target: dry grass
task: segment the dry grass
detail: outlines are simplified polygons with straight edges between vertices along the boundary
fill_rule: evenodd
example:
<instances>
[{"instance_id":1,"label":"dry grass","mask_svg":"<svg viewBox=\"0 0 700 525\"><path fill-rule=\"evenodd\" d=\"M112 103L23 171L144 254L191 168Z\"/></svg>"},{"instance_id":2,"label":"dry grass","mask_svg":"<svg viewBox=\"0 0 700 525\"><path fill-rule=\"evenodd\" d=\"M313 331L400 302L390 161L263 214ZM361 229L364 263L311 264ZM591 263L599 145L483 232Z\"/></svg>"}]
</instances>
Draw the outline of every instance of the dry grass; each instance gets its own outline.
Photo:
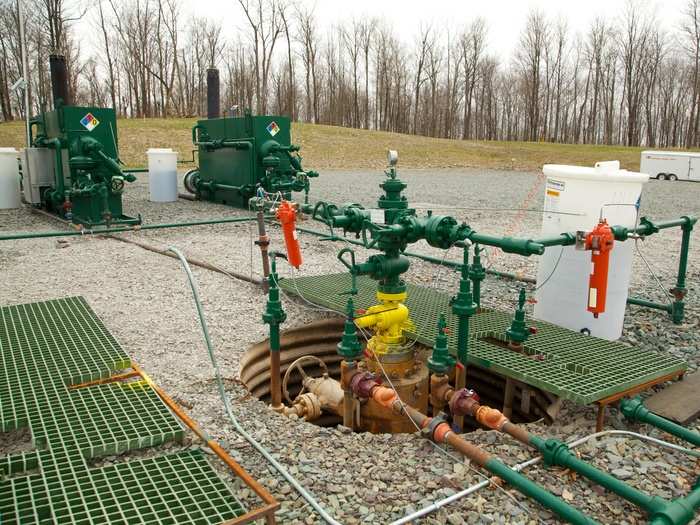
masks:
<instances>
[{"instance_id":1,"label":"dry grass","mask_svg":"<svg viewBox=\"0 0 700 525\"><path fill-rule=\"evenodd\" d=\"M359 130L326 125L293 124L293 140L301 145L305 165L310 168L376 169L384 166L385 153L388 148L399 150L401 168L450 168L475 167L526 170L539 170L543 164L550 163L589 165L602 160L619 160L624 168L638 170L641 148L613 146L571 145L544 143L487 141L469 141L438 139L387 132ZM152 147L170 147L180 152L180 161L191 158L191 128L196 119L119 119L120 156L129 167L144 165L146 161L145 151ZM22 147L23 143L23 124L18 122L0 124L0 146Z\"/></svg>"}]
</instances>

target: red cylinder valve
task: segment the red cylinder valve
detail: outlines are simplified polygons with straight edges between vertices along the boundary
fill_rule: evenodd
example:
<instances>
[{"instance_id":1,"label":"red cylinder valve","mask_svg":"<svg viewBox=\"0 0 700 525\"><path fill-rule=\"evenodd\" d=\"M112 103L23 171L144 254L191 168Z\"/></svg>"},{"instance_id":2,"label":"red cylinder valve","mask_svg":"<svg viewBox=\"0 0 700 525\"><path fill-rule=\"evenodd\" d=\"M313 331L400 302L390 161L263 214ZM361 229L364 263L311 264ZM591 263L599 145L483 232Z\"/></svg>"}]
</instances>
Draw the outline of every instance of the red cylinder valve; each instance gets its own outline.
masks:
<instances>
[{"instance_id":1,"label":"red cylinder valve","mask_svg":"<svg viewBox=\"0 0 700 525\"><path fill-rule=\"evenodd\" d=\"M593 269L589 279L588 310L597 318L599 314L605 312L609 267L610 252L612 251L614 243L614 235L611 228L605 219L601 219L598 225L590 232L586 235L585 242L585 248L592 251L591 258Z\"/></svg>"},{"instance_id":2,"label":"red cylinder valve","mask_svg":"<svg viewBox=\"0 0 700 525\"><path fill-rule=\"evenodd\" d=\"M297 231L295 226L296 216L296 211L292 204L287 201L282 201L276 212L276 217L280 222L282 226L287 254L288 262L297 269L302 263L302 258Z\"/></svg>"}]
</instances>

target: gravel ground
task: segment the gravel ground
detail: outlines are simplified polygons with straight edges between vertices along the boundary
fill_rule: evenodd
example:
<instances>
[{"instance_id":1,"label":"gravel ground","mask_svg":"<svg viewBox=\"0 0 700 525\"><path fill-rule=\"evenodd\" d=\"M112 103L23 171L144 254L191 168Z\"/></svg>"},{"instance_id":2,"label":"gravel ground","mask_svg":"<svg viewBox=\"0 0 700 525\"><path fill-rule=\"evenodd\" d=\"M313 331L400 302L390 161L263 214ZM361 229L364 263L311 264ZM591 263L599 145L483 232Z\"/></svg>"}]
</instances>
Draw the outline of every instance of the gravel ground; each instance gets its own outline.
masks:
<instances>
[{"instance_id":1,"label":"gravel ground","mask_svg":"<svg viewBox=\"0 0 700 525\"><path fill-rule=\"evenodd\" d=\"M51 238L0 243L0 268L3 277L0 304L14 304L82 294L129 354L172 396L190 408L189 413L281 500L280 523L319 523L307 505L233 430L223 414L183 271L177 261L113 240L76 236L61 244ZM466 462L449 456L414 435L351 434L337 428L323 428L282 418L251 397L236 380L240 356L253 343L267 336L261 319L265 296L253 285L194 267L214 344L240 422L284 463L342 523L385 523L483 479ZM541 213L527 213L521 221L515 212L538 179L537 174L476 170L445 170L436 172L401 170L401 176L409 185L406 195L416 205L460 208L448 211L480 231L497 234L538 235ZM608 436L592 440L579 448L581 455L632 484L660 496L675 497L686 493L700 472L694 462L680 454L632 440ZM693 370L700 365L697 349L700 338L700 228L695 228L688 278L687 322L678 328L662 315L640 308L629 309L623 340L631 344L684 357ZM142 232L128 235L158 246L175 245L189 255L241 273L260 276L259 254L251 251L253 225L245 223ZM551 514L507 487L503 490L490 488L432 514L422 523L556 523ZM529 476L602 523L639 523L644 519L637 509L579 479L557 470L537 466L527 470ZM146 176L140 175L140 181L127 187L125 213L141 213L149 224L247 214L214 204L184 201L166 204L149 203ZM315 180L312 198L372 205L378 196L382 174L332 171ZM656 219L674 218L682 214L700 214L700 184L651 182L645 187L642 212ZM673 286L680 231L667 231L648 240L642 248L666 289ZM594 430L594 409L565 404L561 417L553 426L529 425L531 431L567 439L587 435ZM338 272L343 269L335 258L339 246L302 234L303 274ZM0 211L0 232L60 230L58 223L25 210ZM467 437L512 465L531 457L530 452L492 432L475 432ZM448 289L459 279L455 271L415 260L408 279ZM516 295L517 284L490 278L485 283L485 305L511 308ZM635 257L631 294L658 300L663 296L640 259ZM499 254L491 260L494 268L535 276L537 260ZM304 324L326 314L310 310L304 303L286 301L287 327ZM415 251L457 260L458 250L444 252L420 244ZM629 428L613 409L607 421L615 428ZM537 210L542 206L541 187L527 207ZM271 230L272 246L282 246L278 229ZM243 489L244 499L253 506L256 500ZM12 445L0 440L0 456ZM641 431L661 438L659 433L644 426ZM280 273L291 275L285 266Z\"/></svg>"}]
</instances>

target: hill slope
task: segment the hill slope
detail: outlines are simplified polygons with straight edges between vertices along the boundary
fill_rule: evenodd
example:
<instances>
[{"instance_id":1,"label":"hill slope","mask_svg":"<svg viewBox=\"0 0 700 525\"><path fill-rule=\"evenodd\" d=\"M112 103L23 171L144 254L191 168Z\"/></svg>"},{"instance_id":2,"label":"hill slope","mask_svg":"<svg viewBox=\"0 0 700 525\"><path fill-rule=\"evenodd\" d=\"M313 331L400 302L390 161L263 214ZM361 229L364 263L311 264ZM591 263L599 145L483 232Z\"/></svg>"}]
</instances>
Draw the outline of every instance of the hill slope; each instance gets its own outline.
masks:
<instances>
[{"instance_id":1,"label":"hill slope","mask_svg":"<svg viewBox=\"0 0 700 525\"><path fill-rule=\"evenodd\" d=\"M361 130L331 126L298 123L293 125L293 141L301 145L305 166L314 169L376 169L384 166L387 148L398 149L400 156L399 166L406 168L452 168L475 167L526 170L539 170L543 164L550 163L589 165L601 160L620 160L624 168L638 170L641 148L614 146L572 145L544 143L488 141L467 141L432 138L379 131ZM118 123L121 157L129 167L144 165L146 161L146 149L154 147L170 147L180 152L180 161L191 158L191 129L196 119L120 119ZM0 146L23 147L23 122L0 123Z\"/></svg>"}]
</instances>

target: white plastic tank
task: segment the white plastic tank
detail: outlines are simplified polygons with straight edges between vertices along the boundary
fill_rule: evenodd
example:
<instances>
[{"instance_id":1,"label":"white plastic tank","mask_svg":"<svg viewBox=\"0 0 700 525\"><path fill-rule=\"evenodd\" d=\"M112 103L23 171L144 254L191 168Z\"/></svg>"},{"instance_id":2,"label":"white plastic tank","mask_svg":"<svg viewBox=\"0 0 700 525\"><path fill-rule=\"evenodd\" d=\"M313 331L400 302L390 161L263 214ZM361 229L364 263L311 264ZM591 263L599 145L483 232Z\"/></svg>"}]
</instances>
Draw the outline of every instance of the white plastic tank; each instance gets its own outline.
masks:
<instances>
[{"instance_id":1,"label":"white plastic tank","mask_svg":"<svg viewBox=\"0 0 700 525\"><path fill-rule=\"evenodd\" d=\"M547 248L538 267L536 302L534 310L535 318L608 340L616 340L621 336L631 273L634 246L632 239L624 242L615 241L610 257L606 310L596 318L587 309L589 278L592 270L591 251L576 250L575 246ZM643 186L648 180L648 175L619 169L619 161L596 163L595 167L556 165L544 165L543 172L546 176L542 236L552 236L563 232L590 231L597 225L601 217L606 219L609 225L635 226Z\"/></svg>"},{"instance_id":2,"label":"white plastic tank","mask_svg":"<svg viewBox=\"0 0 700 525\"><path fill-rule=\"evenodd\" d=\"M177 153L169 148L152 148L147 151L148 163L150 201L155 202L172 202L177 201L178 197L177 174Z\"/></svg>"},{"instance_id":3,"label":"white plastic tank","mask_svg":"<svg viewBox=\"0 0 700 525\"><path fill-rule=\"evenodd\" d=\"M4 147L0 149L0 209L12 209L21 207L19 164L19 153L15 148Z\"/></svg>"}]
</instances>

